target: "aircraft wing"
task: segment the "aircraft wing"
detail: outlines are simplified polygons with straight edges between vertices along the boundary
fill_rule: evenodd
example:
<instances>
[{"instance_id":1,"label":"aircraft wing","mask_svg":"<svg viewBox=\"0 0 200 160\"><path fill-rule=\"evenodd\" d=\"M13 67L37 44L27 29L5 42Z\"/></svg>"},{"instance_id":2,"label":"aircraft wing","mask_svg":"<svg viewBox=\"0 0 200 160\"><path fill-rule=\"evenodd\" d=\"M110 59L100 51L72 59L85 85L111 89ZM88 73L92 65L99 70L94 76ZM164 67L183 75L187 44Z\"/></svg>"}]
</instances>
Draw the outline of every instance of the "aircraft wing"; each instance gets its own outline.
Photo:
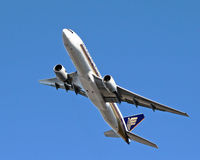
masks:
<instances>
[{"instance_id":1,"label":"aircraft wing","mask_svg":"<svg viewBox=\"0 0 200 160\"><path fill-rule=\"evenodd\" d=\"M149 108L153 110L153 111L157 110L169 112L176 114L177 114L189 117L188 116L188 114L174 109L151 100L137 94L123 88L119 86L117 86L118 97L116 94L115 94L108 91L105 87L101 78L94 76L95 81L103 97L106 102L120 103L121 101L136 105L136 107L139 106L141 106Z\"/></svg>"},{"instance_id":2,"label":"aircraft wing","mask_svg":"<svg viewBox=\"0 0 200 160\"><path fill-rule=\"evenodd\" d=\"M57 90L58 88L65 89L66 91L70 90L73 91L77 94L79 94L83 96L87 97L87 95L85 91L84 91L78 78L78 76L77 72L73 72L68 75L70 77L70 81L66 82L63 82L56 78L56 77L54 78L39 80L39 83L50 86L55 87Z\"/></svg>"},{"instance_id":3,"label":"aircraft wing","mask_svg":"<svg viewBox=\"0 0 200 160\"><path fill-rule=\"evenodd\" d=\"M141 106L149 108L155 111L156 110L165 111L181 115L186 116L188 116L187 113L182 112L169 107L156 102L146 98L134 93L127 90L123 88L118 86L117 88L122 97L122 101L129 102L127 103L135 104L137 106Z\"/></svg>"}]
</instances>

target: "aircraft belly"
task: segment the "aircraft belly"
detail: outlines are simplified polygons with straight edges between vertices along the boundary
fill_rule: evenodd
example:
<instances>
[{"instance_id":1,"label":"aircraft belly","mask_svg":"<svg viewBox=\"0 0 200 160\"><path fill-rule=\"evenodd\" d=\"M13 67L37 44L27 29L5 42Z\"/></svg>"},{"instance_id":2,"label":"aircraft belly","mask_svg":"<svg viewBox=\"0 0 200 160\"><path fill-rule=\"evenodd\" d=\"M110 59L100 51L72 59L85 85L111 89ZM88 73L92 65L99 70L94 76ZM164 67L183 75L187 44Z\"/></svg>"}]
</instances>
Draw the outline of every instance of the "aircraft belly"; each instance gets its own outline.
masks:
<instances>
[{"instance_id":1,"label":"aircraft belly","mask_svg":"<svg viewBox=\"0 0 200 160\"><path fill-rule=\"evenodd\" d=\"M95 106L99 107L98 108L103 110L104 108L105 107L101 105L104 103L105 103L104 100L101 95L99 90L96 85L93 78L92 74L89 72L88 74L82 75L84 74L79 75L79 78L83 87L85 90L89 98Z\"/></svg>"},{"instance_id":2,"label":"aircraft belly","mask_svg":"<svg viewBox=\"0 0 200 160\"><path fill-rule=\"evenodd\" d=\"M115 132L118 133L119 129L119 125L117 119L117 118L114 113L112 109L108 103L105 103L105 108L107 108L103 110L99 110L101 114L104 119Z\"/></svg>"},{"instance_id":3,"label":"aircraft belly","mask_svg":"<svg viewBox=\"0 0 200 160\"><path fill-rule=\"evenodd\" d=\"M109 103L105 102L101 95L99 90L94 81L93 77L89 72L89 74L82 76L80 76L80 80L82 84L82 85L87 92L87 94L89 98L92 102L99 110L103 118L116 133L120 136L128 143L129 143L128 138L126 134L126 129L124 123L123 118L117 106L113 103Z\"/></svg>"},{"instance_id":4,"label":"aircraft belly","mask_svg":"<svg viewBox=\"0 0 200 160\"><path fill-rule=\"evenodd\" d=\"M91 70L90 66L87 61L85 57L78 48L73 46L74 45L69 45L71 46L66 46L66 48L71 59L76 68L80 74L86 74Z\"/></svg>"},{"instance_id":5,"label":"aircraft belly","mask_svg":"<svg viewBox=\"0 0 200 160\"><path fill-rule=\"evenodd\" d=\"M80 76L80 80L82 84L82 85L86 91L87 94L92 103L97 107L104 119L115 131L118 130L118 123L115 115L109 103L106 103L102 97L93 79L93 76L89 74L82 76Z\"/></svg>"}]
</instances>

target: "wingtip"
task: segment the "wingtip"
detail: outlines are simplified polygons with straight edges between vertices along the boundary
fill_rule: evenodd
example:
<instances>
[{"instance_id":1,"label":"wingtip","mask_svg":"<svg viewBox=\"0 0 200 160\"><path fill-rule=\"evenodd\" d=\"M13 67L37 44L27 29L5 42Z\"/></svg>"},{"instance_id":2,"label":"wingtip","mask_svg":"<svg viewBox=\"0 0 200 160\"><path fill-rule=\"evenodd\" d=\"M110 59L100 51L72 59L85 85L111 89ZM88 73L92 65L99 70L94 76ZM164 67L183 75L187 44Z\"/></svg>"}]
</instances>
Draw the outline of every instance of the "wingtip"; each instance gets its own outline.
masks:
<instances>
[{"instance_id":1,"label":"wingtip","mask_svg":"<svg viewBox=\"0 0 200 160\"><path fill-rule=\"evenodd\" d=\"M45 80L41 79L43 80L39 80L37 81L41 84L45 84Z\"/></svg>"},{"instance_id":2,"label":"wingtip","mask_svg":"<svg viewBox=\"0 0 200 160\"><path fill-rule=\"evenodd\" d=\"M191 117L186 113L184 113L184 116L189 117Z\"/></svg>"},{"instance_id":3,"label":"wingtip","mask_svg":"<svg viewBox=\"0 0 200 160\"><path fill-rule=\"evenodd\" d=\"M156 145L155 144L154 148L158 149L158 146Z\"/></svg>"},{"instance_id":4,"label":"wingtip","mask_svg":"<svg viewBox=\"0 0 200 160\"><path fill-rule=\"evenodd\" d=\"M154 148L158 149L158 146L156 144L152 143L150 146Z\"/></svg>"}]
</instances>

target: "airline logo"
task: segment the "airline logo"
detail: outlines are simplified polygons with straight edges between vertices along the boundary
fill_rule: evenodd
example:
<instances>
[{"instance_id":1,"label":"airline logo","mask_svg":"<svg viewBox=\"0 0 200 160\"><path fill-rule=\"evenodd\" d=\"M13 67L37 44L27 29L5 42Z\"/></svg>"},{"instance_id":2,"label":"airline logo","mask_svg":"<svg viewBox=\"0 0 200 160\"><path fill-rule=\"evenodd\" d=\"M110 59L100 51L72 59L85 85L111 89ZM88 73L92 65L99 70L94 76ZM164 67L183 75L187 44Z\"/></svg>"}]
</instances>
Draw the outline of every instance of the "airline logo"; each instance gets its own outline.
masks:
<instances>
[{"instance_id":1,"label":"airline logo","mask_svg":"<svg viewBox=\"0 0 200 160\"><path fill-rule=\"evenodd\" d=\"M144 119L144 115L142 114L138 114L140 115L136 115L127 117L124 118L125 123L127 127L128 132L129 131L131 131Z\"/></svg>"},{"instance_id":2,"label":"airline logo","mask_svg":"<svg viewBox=\"0 0 200 160\"><path fill-rule=\"evenodd\" d=\"M127 127L128 130L131 130L131 126L135 125L137 121L138 117L134 117L132 118L128 118Z\"/></svg>"}]
</instances>

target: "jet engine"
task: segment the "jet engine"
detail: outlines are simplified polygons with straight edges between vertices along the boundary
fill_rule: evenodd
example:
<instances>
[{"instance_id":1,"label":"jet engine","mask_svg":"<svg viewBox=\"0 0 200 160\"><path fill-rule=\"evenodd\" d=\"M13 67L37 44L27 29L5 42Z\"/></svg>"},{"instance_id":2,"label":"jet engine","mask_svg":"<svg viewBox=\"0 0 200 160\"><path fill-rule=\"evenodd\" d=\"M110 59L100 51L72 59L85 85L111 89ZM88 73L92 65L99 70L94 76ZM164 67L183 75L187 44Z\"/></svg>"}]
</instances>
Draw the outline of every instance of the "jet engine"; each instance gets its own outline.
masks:
<instances>
[{"instance_id":1,"label":"jet engine","mask_svg":"<svg viewBox=\"0 0 200 160\"><path fill-rule=\"evenodd\" d=\"M111 77L113 76L107 75L103 77L103 81L104 85L108 91L113 93L117 93L117 86L113 78Z\"/></svg>"},{"instance_id":2,"label":"jet engine","mask_svg":"<svg viewBox=\"0 0 200 160\"><path fill-rule=\"evenodd\" d=\"M64 67L60 64L57 65L53 68L55 69L53 69L58 79L64 82L66 82L68 79L68 75Z\"/></svg>"}]
</instances>

